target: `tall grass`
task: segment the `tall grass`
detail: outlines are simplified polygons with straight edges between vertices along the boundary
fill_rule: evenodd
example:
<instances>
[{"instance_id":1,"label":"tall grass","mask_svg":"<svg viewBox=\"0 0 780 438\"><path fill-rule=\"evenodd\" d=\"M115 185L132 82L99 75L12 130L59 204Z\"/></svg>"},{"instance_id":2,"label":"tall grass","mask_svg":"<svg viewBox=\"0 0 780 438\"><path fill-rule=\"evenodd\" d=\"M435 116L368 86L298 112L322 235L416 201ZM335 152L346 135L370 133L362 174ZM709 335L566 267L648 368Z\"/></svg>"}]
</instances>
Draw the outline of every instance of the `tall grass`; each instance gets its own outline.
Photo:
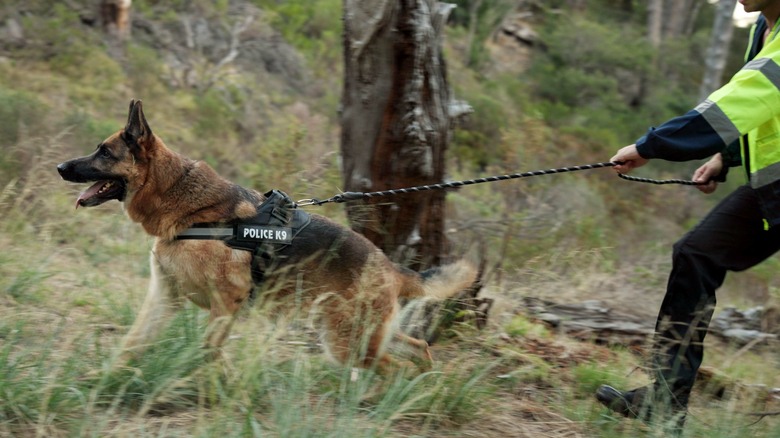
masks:
<instances>
[{"instance_id":1,"label":"tall grass","mask_svg":"<svg viewBox=\"0 0 780 438\"><path fill-rule=\"evenodd\" d=\"M308 93L286 94L285 79L236 67L214 91L192 90L169 84L171 75L159 48L140 37L129 44L120 60L109 55L98 32L84 26L70 6L27 1L39 14L24 14L24 24L30 44L3 57L0 68L0 436L150 437L155 436L235 437L532 436L536 437L661 436L663 429L613 416L593 401L592 391L602 383L630 386L644 383L639 357L623 349L577 342L519 313L519 298L526 294L569 302L596 297L646 313L655 313L666 270L667 244L682 231L678 223L633 210L629 199L650 199L649 207L702 205L691 197L612 184L597 174L468 187L449 195L448 219L459 249L482 239L488 264L485 293L497 299L488 329L460 329L434 346L435 368L422 374L379 376L372 371L328 363L302 320L271 322L265 309L251 309L239 322L219 361L201 348L206 314L188 306L147 351L124 366L117 366L117 346L139 309L149 275L148 254L152 240L126 218L117 203L75 211L72 203L82 187L62 182L54 169L58 162L90 152L99 141L122 126L128 99L145 98L151 125L173 150L212 163L220 173L258 190L283 189L296 199L336 194L341 184L337 143L340 13L335 0L277 2L257 0L269 22L304 55L318 84ZM479 110L453 138L451 174L456 179L592 161L640 120L628 110L616 117L604 107L584 115L574 93L560 116L561 93L580 91L593 80L569 68L542 77L538 87L528 89L524 78L506 76L492 80L461 65L476 60L469 44L467 60L450 57L453 88ZM777 410L774 398L735 392L718 401L700 391L696 396L685 437L780 436L778 417L757 418L747 413ZM741 381L777 387L777 352L762 350L735 353L708 337L709 364L735 363L724 371ZM199 1L175 3L162 19L178 24L176 11L200 8L218 16L228 4ZM152 22L162 2L140 1L136 11ZM769 290L778 288L771 263L758 276ZM343 221L343 207L331 204L314 211ZM546 107L532 101L538 93L555 94ZM602 40L614 41L600 29L581 25ZM555 32L555 43L580 34ZM614 92L602 74L595 85ZM608 127L585 130L588 119ZM456 47L464 44L456 31L451 42ZM553 125L577 122L558 131Z\"/></svg>"},{"instance_id":2,"label":"tall grass","mask_svg":"<svg viewBox=\"0 0 780 438\"><path fill-rule=\"evenodd\" d=\"M112 369L115 350L98 347L97 334L84 333L72 339L55 335L38 345L27 343L28 329L24 324L3 328L3 346L0 352L0 395L4 402L0 408L0 434L28 433L33 430L45 430L48 436L111 435L112 419L119 418L132 422L137 419L186 415L190 417L226 417L231 426L225 436L261 436L265 432L287 437L334 436L391 436L395 421L413 419L423 426L444 423L459 423L474 418L478 405L490 395L484 386L490 368L467 368L454 373L430 372L414 377L399 375L382 378L370 371L334 365L296 347L268 346L263 336L238 342L235 348L227 348L225 361L209 363L202 348L203 314L193 308L180 314L157 343L125 367ZM212 427L195 422L186 428L188 435L208 435ZM127 432L137 436L156 435L152 430L135 429Z\"/></svg>"}]
</instances>

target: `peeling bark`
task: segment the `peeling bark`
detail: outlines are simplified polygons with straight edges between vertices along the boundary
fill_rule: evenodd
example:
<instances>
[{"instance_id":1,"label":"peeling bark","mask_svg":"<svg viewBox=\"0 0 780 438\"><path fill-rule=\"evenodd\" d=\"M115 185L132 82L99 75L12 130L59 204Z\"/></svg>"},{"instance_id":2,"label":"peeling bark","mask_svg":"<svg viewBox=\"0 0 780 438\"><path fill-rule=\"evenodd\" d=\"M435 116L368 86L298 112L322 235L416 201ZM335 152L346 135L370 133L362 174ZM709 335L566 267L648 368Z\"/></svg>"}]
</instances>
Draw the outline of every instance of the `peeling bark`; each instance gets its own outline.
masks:
<instances>
[{"instance_id":1,"label":"peeling bark","mask_svg":"<svg viewBox=\"0 0 780 438\"><path fill-rule=\"evenodd\" d=\"M444 158L451 130L452 104L441 45L442 29L453 6L430 0L344 0L344 39L345 75L341 118L344 191L376 191L436 183L444 181ZM352 228L363 234L397 261L414 259L422 266L439 264L449 251L443 231L445 193L440 190L368 200L365 204L354 203L347 206L347 212Z\"/></svg>"}]
</instances>

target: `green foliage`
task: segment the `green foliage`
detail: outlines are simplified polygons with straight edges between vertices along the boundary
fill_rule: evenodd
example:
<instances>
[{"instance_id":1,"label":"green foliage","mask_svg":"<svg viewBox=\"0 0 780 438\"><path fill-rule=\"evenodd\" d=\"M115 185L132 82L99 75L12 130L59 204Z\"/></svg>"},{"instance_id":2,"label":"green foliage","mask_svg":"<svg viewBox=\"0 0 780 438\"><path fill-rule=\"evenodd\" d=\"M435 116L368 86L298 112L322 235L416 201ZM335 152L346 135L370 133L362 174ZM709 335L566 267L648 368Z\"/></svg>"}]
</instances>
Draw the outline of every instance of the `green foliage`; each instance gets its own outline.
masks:
<instances>
[{"instance_id":1,"label":"green foliage","mask_svg":"<svg viewBox=\"0 0 780 438\"><path fill-rule=\"evenodd\" d=\"M16 274L8 286L4 286L4 292L19 301L31 302L40 301L43 284L46 279L54 275L54 273L48 271L46 265L35 265L24 269Z\"/></svg>"},{"instance_id":2,"label":"green foliage","mask_svg":"<svg viewBox=\"0 0 780 438\"><path fill-rule=\"evenodd\" d=\"M542 338L546 338L550 337L550 332L545 326L539 323L531 321L526 317L522 315L516 315L508 322L507 322L504 328L505 332L511 336Z\"/></svg>"},{"instance_id":3,"label":"green foliage","mask_svg":"<svg viewBox=\"0 0 780 438\"><path fill-rule=\"evenodd\" d=\"M22 24L26 35L32 36L32 43L28 49L34 57L46 57L49 65L53 70L65 75L71 79L87 79L82 76L86 74L88 78L115 79L118 70L113 66L113 62L100 62L109 59L101 49L96 46L97 40L94 35L84 31L77 12L62 3L56 3L50 9L46 11L44 17L23 17Z\"/></svg>"},{"instance_id":4,"label":"green foliage","mask_svg":"<svg viewBox=\"0 0 780 438\"><path fill-rule=\"evenodd\" d=\"M260 7L274 14L271 20L271 24L282 32L289 41L298 41L308 44L312 40L320 38L326 33L339 29L339 22L342 16L341 3L337 0L317 0L313 1L297 0L280 2L273 0L254 0ZM296 32L299 36L293 36Z\"/></svg>"},{"instance_id":5,"label":"green foliage","mask_svg":"<svg viewBox=\"0 0 780 438\"><path fill-rule=\"evenodd\" d=\"M255 3L270 15L269 22L275 29L279 30L287 41L294 46L315 66L314 70L320 72L325 75L332 74L331 67L336 67L340 59L341 50L342 18L342 2L338 0L294 0L281 2L274 0L254 0Z\"/></svg>"},{"instance_id":6,"label":"green foliage","mask_svg":"<svg viewBox=\"0 0 780 438\"><path fill-rule=\"evenodd\" d=\"M697 94L704 71L704 58L710 38L709 28L705 28L691 36L666 39L659 50L663 55L656 55L658 59L657 75L653 84L653 93L663 95L666 87L672 86L671 91L677 94L678 102L682 107L673 108L674 112L688 111L698 98ZM740 51L744 53L748 38L744 38L739 41L741 45ZM670 77L675 80L669 81ZM729 79L725 76L724 81Z\"/></svg>"},{"instance_id":7,"label":"green foliage","mask_svg":"<svg viewBox=\"0 0 780 438\"><path fill-rule=\"evenodd\" d=\"M529 338L552 343L568 339L520 316L513 316L518 296L547 294L561 301L588 299L603 290L608 295L663 290L666 246L681 230L680 225L647 213L677 205L696 210L688 197L614 185L606 177L574 175L472 186L448 194L447 220L458 249L477 241L484 242L489 293L513 308L491 313L487 342L466 329L432 347L436 366L430 373L386 376L327 363L312 340L305 348L297 345L308 334L294 329L310 322L268 324L257 311L238 318L236 336L225 348L223 361L209 362L202 347L205 313L189 308L178 316L162 337L127 367L110 371L120 338L134 320L149 277L147 254L153 240L125 218L116 202L73 213L73 199L83 187L62 183L53 166L67 158L87 153L96 143L122 126L129 97L144 97L153 127L174 150L209 161L222 173L249 187L286 189L295 198L330 196L341 188L337 117L341 59L341 1L255 0L265 20L304 56L317 92L288 94L282 77L259 74L236 61L215 83L191 89L166 82L168 56L150 36L134 37L115 54L98 27L86 25L79 11L90 2L12 1L8 7L20 9L25 43L0 47L0 242L6 250L0 253L0 436L331 436L472 435L487 422L569 427L569 434L624 437L649 434L647 430L608 416L591 395L602 382L631 388L638 357L610 352L602 362L568 363L569 344L557 360L525 348ZM570 11L566 0L533 3L542 50L534 50L532 68L524 73L494 73L486 44L510 0L458 1L444 42L451 88L476 110L456 128L450 147L453 179L528 170L606 159L618 144L640 136L648 126L689 108L701 68L698 61L707 39L705 27L690 38L666 41L660 56L644 42L644 9L636 2L589 1L584 15ZM228 23L229 1L134 0L134 14L151 24L178 25L182 12ZM735 401L700 400L691 426L688 436L741 436L732 425L746 422ZM708 360L743 380L777 386L773 363L758 354L742 361L723 359ZM750 281L780 298L776 259L750 274ZM750 431L755 436L778 436L778 421L768 418ZM315 211L343 221L343 205L331 204ZM207 71L208 63L195 59L193 68ZM538 416L550 412L550 422Z\"/></svg>"},{"instance_id":8,"label":"green foliage","mask_svg":"<svg viewBox=\"0 0 780 438\"><path fill-rule=\"evenodd\" d=\"M235 126L236 119L235 106L231 104L233 99L242 99L235 87L228 90L233 91L226 94L221 93L219 89L211 88L204 93L195 97L196 112L197 118L194 126L196 135L200 137L213 138L224 138L229 139L234 129L230 129L231 125Z\"/></svg>"},{"instance_id":9,"label":"green foliage","mask_svg":"<svg viewBox=\"0 0 780 438\"><path fill-rule=\"evenodd\" d=\"M178 13L195 11L208 16L224 14L227 10L229 4L228 0L135 0L132 4L132 8L146 15L150 15L163 11L174 14Z\"/></svg>"},{"instance_id":10,"label":"green foliage","mask_svg":"<svg viewBox=\"0 0 780 438\"><path fill-rule=\"evenodd\" d=\"M0 147L3 152L1 159L5 159L9 154L10 148L20 140L22 131L36 131L42 127L43 117L46 112L46 105L39 99L31 93L21 90L15 90L0 86L0 131Z\"/></svg>"},{"instance_id":11,"label":"green foliage","mask_svg":"<svg viewBox=\"0 0 780 438\"><path fill-rule=\"evenodd\" d=\"M627 380L621 376L617 376L613 369L597 363L586 363L575 366L571 372L575 381L575 393L580 397L592 397L600 385L607 384L620 388L626 388L628 384Z\"/></svg>"},{"instance_id":12,"label":"green foliage","mask_svg":"<svg viewBox=\"0 0 780 438\"><path fill-rule=\"evenodd\" d=\"M91 143L80 145L80 154L85 155L91 153L97 143L117 131L118 124L116 120L112 120L98 119L89 112L77 108L65 114L61 122L63 129L68 129L70 136L78 141L82 139L94 139Z\"/></svg>"},{"instance_id":13,"label":"green foliage","mask_svg":"<svg viewBox=\"0 0 780 438\"><path fill-rule=\"evenodd\" d=\"M583 19L578 16L571 16L567 19L563 19L550 24L547 35L548 59L556 66L569 66L587 73L597 73L603 76L612 69L618 68L631 69L640 73L647 71L650 67L647 61L650 57L650 48L643 40L641 30L635 29L615 28L612 23L602 24Z\"/></svg>"},{"instance_id":14,"label":"green foliage","mask_svg":"<svg viewBox=\"0 0 780 438\"><path fill-rule=\"evenodd\" d=\"M172 404L180 408L198 404L198 391L196 373L204 364L204 360L208 351L202 348L203 326L200 322L198 310L189 306L186 311L179 312L174 320L161 336L159 340L142 354L130 361L129 366L116 372L109 372L102 375L96 385L96 396L95 400L98 405L112 405L119 403L145 411L162 409Z\"/></svg>"},{"instance_id":15,"label":"green foliage","mask_svg":"<svg viewBox=\"0 0 780 438\"><path fill-rule=\"evenodd\" d=\"M0 400L0 424L12 424L16 425L35 424L47 419L52 420L75 411L80 411L86 399L87 395L75 381L75 377L83 370L83 363L79 361L81 350L77 347L66 360L60 360L54 355L57 350L53 347L58 339L55 335L44 345L34 348L23 344L29 328L20 322L8 333L0 350Z\"/></svg>"},{"instance_id":16,"label":"green foliage","mask_svg":"<svg viewBox=\"0 0 780 438\"><path fill-rule=\"evenodd\" d=\"M494 32L496 28L510 11L516 6L516 2L509 0L456 0L452 2L457 6L452 13L452 24L466 28L469 39L468 43L467 66L477 68L489 60L489 55L484 49L484 44Z\"/></svg>"},{"instance_id":17,"label":"green foliage","mask_svg":"<svg viewBox=\"0 0 780 438\"><path fill-rule=\"evenodd\" d=\"M158 101L167 91L167 90L161 79L163 76L163 65L158 52L147 46L129 43L126 49L126 74L131 83L130 88L143 95L144 99L151 101Z\"/></svg>"},{"instance_id":18,"label":"green foliage","mask_svg":"<svg viewBox=\"0 0 780 438\"><path fill-rule=\"evenodd\" d=\"M642 37L640 29L623 27L617 28L611 23L601 24L574 16L549 21L545 33L546 55L535 60L529 73L530 78L534 81L542 112L549 123L556 127L577 126L621 132L626 127L614 118L631 112L632 98L624 89L637 89L650 68L651 50ZM636 133L623 133L628 137Z\"/></svg>"},{"instance_id":19,"label":"green foliage","mask_svg":"<svg viewBox=\"0 0 780 438\"><path fill-rule=\"evenodd\" d=\"M454 131L452 149L453 153L460 158L477 165L478 169L484 169L489 165L501 161L504 156L502 152L502 133L508 117L504 108L504 104L493 97L488 95L476 95L468 98L469 104L475 111L468 116L460 128Z\"/></svg>"},{"instance_id":20,"label":"green foliage","mask_svg":"<svg viewBox=\"0 0 780 438\"><path fill-rule=\"evenodd\" d=\"M511 388L522 388L533 384L550 385L558 379L555 375L554 365L546 361L542 357L522 352L516 352L513 354L506 354L510 357L513 357L521 362L509 372L500 376L502 383Z\"/></svg>"},{"instance_id":21,"label":"green foliage","mask_svg":"<svg viewBox=\"0 0 780 438\"><path fill-rule=\"evenodd\" d=\"M28 168L29 162L32 158L28 154L16 147L24 135L28 135L32 132L39 132L44 128L45 116L47 112L46 105L39 99L31 93L21 90L9 89L0 84L0 189L4 189L10 181L23 175Z\"/></svg>"},{"instance_id":22,"label":"green foliage","mask_svg":"<svg viewBox=\"0 0 780 438\"><path fill-rule=\"evenodd\" d=\"M125 295L126 291L118 291L110 285L99 285L101 298L104 300L104 306L99 306L96 313L117 326L129 328L135 319L136 315L135 309L133 305L136 304L128 301ZM83 287L96 286L98 285L84 284Z\"/></svg>"}]
</instances>

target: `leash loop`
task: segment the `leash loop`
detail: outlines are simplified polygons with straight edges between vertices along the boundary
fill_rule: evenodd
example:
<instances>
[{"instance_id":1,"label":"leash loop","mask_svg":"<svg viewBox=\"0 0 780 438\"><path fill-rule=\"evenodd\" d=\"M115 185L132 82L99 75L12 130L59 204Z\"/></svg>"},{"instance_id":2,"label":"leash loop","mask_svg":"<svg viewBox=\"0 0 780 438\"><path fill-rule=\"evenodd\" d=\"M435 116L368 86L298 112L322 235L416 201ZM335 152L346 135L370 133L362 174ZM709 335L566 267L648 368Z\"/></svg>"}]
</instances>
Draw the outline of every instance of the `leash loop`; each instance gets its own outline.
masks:
<instances>
[{"instance_id":1,"label":"leash loop","mask_svg":"<svg viewBox=\"0 0 780 438\"><path fill-rule=\"evenodd\" d=\"M620 162L600 162L596 163L543 170L537 170L519 173L501 175L478 178L467 180L449 182L372 192L345 192L337 194L330 198L322 200L314 198L304 199L297 202L296 206L320 205L331 202L342 203L355 200L389 196L393 195L414 193L431 190L454 188L468 185L545 175L594 169L624 164ZM658 180L630 176L618 173L619 177L625 180L659 185L670 184L693 185L702 185L706 183L678 179Z\"/></svg>"},{"instance_id":2,"label":"leash loop","mask_svg":"<svg viewBox=\"0 0 780 438\"><path fill-rule=\"evenodd\" d=\"M659 185L670 184L676 184L693 186L700 185L704 185L709 182L698 182L690 180L673 179L663 180L658 180L646 178L636 177L618 173L619 177L625 180L630 181L646 183Z\"/></svg>"}]
</instances>

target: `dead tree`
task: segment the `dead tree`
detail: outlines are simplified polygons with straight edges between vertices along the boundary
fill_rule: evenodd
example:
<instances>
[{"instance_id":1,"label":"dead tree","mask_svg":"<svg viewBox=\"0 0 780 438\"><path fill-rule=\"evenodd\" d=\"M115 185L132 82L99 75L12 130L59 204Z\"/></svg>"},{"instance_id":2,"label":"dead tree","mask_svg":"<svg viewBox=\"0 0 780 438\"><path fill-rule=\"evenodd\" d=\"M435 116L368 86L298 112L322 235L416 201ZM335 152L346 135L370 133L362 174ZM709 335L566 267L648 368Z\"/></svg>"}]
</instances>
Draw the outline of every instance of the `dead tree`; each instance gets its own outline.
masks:
<instances>
[{"instance_id":1,"label":"dead tree","mask_svg":"<svg viewBox=\"0 0 780 438\"><path fill-rule=\"evenodd\" d=\"M453 120L467 110L467 106L454 104L451 97L441 45L442 29L453 6L432 0L344 0L344 50L345 70L341 117L344 190L366 192L442 182L445 174L445 156ZM418 267L439 264L448 254L448 245L444 235L445 195L444 191L429 191L420 193L373 199L361 203L351 203L346 208L352 228L363 234L397 261L415 259Z\"/></svg>"}]
</instances>

